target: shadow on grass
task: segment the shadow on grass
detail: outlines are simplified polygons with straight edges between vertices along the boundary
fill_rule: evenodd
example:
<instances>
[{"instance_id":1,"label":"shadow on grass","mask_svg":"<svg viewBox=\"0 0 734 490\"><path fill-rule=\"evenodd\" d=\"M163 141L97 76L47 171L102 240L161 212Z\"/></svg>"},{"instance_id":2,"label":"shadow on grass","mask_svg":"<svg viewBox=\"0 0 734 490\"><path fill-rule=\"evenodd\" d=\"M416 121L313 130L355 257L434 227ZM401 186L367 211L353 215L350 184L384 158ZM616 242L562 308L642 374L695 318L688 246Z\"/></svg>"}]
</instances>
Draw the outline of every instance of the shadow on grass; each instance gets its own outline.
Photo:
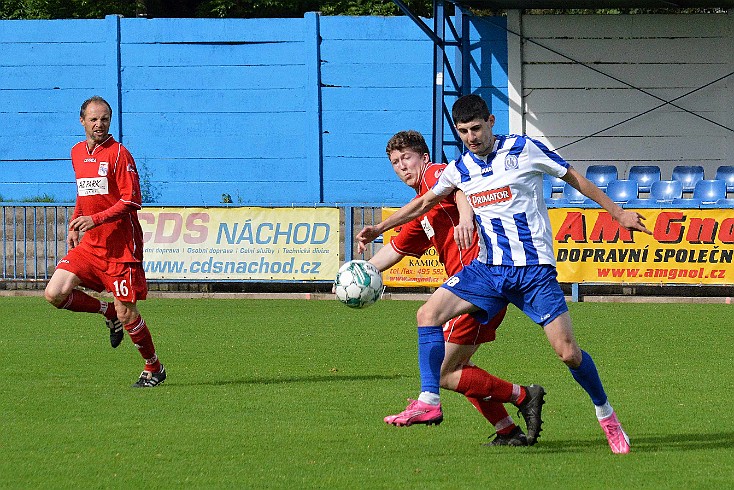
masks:
<instances>
[{"instance_id":1,"label":"shadow on grass","mask_svg":"<svg viewBox=\"0 0 734 490\"><path fill-rule=\"evenodd\" d=\"M221 379L208 381L188 382L179 382L167 384L169 386L216 386L239 385L260 385L302 383L344 382L361 381L377 381L390 380L413 377L415 376L398 374L394 375L346 375L332 374L334 375L301 376L257 378Z\"/></svg>"},{"instance_id":2,"label":"shadow on grass","mask_svg":"<svg viewBox=\"0 0 734 490\"><path fill-rule=\"evenodd\" d=\"M631 437L630 441L633 453L640 453L645 452L652 453L659 452L726 449L730 449L734 444L734 432L722 432L718 433L696 433L655 435ZM601 443L606 448L604 437L600 432L600 438L596 440L557 440L545 441L541 438L536 446L531 449L541 452L557 453L562 452L583 452L589 449L599 447Z\"/></svg>"}]
</instances>

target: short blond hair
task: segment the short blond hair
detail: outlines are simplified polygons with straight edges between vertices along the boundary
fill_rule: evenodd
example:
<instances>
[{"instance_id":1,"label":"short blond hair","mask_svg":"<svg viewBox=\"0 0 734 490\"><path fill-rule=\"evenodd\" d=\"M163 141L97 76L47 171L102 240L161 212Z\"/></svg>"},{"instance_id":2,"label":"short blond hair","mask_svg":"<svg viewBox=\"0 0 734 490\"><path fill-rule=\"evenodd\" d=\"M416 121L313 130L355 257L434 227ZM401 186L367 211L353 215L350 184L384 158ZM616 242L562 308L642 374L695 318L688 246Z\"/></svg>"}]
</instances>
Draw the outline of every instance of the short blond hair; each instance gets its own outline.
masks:
<instances>
[{"instance_id":1,"label":"short blond hair","mask_svg":"<svg viewBox=\"0 0 734 490\"><path fill-rule=\"evenodd\" d=\"M396 150L401 151L408 149L412 150L421 155L424 154L430 154L426 141L420 132L413 130L406 131L400 131L391 137L387 144L386 151L387 155Z\"/></svg>"}]
</instances>

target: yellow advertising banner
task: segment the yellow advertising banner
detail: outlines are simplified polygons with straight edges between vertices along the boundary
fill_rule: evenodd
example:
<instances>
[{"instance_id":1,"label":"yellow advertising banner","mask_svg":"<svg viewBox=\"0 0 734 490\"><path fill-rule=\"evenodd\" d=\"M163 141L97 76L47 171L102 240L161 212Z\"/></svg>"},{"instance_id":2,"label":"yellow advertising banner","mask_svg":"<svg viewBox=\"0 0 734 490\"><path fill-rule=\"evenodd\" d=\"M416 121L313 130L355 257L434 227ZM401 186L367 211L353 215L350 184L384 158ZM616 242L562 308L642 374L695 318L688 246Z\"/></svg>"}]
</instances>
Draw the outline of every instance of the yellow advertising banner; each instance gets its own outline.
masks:
<instances>
[{"instance_id":1,"label":"yellow advertising banner","mask_svg":"<svg viewBox=\"0 0 734 490\"><path fill-rule=\"evenodd\" d=\"M421 258L405 257L393 267L383 272L383 283L387 286L418 287L439 287L447 278L444 267L439 261L437 252L432 246ZM383 243L387 247L392 238L398 233L399 229L386 231L383 235ZM396 208L382 208L382 220L386 219L398 209Z\"/></svg>"},{"instance_id":2,"label":"yellow advertising banner","mask_svg":"<svg viewBox=\"0 0 734 490\"><path fill-rule=\"evenodd\" d=\"M731 209L641 209L637 211L645 217L644 224L653 232L652 236L639 232L630 232L622 228L603 209L582 209L558 208L549 210L554 236L554 242L559 282L583 283L707 284L716 285L731 284L734 280L734 216Z\"/></svg>"},{"instance_id":3,"label":"yellow advertising banner","mask_svg":"<svg viewBox=\"0 0 734 490\"><path fill-rule=\"evenodd\" d=\"M264 280L311 281L334 280L339 266L340 221L338 208L278 208L238 207L234 208L146 208L138 213L144 235L144 267L147 279L182 280Z\"/></svg>"}]
</instances>

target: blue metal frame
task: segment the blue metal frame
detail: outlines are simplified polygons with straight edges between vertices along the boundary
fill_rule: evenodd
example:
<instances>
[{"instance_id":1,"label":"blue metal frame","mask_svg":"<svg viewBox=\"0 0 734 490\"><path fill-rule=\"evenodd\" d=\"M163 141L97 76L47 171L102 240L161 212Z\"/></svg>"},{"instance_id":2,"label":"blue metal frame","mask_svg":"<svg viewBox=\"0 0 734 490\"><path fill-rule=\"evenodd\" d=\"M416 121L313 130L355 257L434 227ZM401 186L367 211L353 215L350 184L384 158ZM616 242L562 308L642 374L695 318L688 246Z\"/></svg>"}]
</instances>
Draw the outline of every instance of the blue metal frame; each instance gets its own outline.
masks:
<instances>
[{"instance_id":1,"label":"blue metal frame","mask_svg":"<svg viewBox=\"0 0 734 490\"><path fill-rule=\"evenodd\" d=\"M447 155L446 147L454 149L454 153L461 153L463 147L454 131L450 139L444 139L444 130L446 122L453 129L450 113L445 101L446 96L458 97L471 92L469 72L469 40L468 17L459 5L451 2L455 7L454 22L445 13L446 0L433 0L433 28L429 27L424 21L414 14L402 0L392 0L434 43L433 62L433 109L431 154L433 161L450 161L455 155ZM453 64L449 62L445 49L451 46L457 47ZM446 35L447 27L453 38L447 42ZM451 86L445 88L448 81ZM454 66L460 68L455 71Z\"/></svg>"}]
</instances>

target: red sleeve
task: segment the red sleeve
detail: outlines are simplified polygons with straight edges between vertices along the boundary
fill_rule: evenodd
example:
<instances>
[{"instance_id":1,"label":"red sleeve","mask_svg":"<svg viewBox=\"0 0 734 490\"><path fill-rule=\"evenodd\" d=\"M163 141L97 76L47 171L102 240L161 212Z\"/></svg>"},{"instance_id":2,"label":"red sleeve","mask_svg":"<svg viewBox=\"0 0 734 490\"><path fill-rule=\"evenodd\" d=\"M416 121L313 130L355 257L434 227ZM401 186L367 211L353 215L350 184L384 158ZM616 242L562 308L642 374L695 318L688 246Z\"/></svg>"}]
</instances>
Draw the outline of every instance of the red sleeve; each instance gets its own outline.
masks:
<instances>
[{"instance_id":1,"label":"red sleeve","mask_svg":"<svg viewBox=\"0 0 734 490\"><path fill-rule=\"evenodd\" d=\"M81 212L78 203L78 197L76 198L74 210L71 217L68 221L72 221L77 217L81 216ZM76 174L74 162L74 153L76 145L71 149L71 158L72 168ZM75 178L74 186L75 184L75 194L79 193L78 192L77 183Z\"/></svg>"},{"instance_id":2,"label":"red sleeve","mask_svg":"<svg viewBox=\"0 0 734 490\"><path fill-rule=\"evenodd\" d=\"M403 225L397 235L393 237L390 243L394 250L402 255L406 255L416 257L421 257L432 245L425 232L420 222L420 218L417 218Z\"/></svg>"},{"instance_id":3,"label":"red sleeve","mask_svg":"<svg viewBox=\"0 0 734 490\"><path fill-rule=\"evenodd\" d=\"M118 158L112 170L111 175L115 182L120 195L119 201L109 208L91 216L94 223L97 225L119 219L128 214L141 208L141 197L139 180L135 163L133 157L125 147L118 143Z\"/></svg>"},{"instance_id":4,"label":"red sleeve","mask_svg":"<svg viewBox=\"0 0 734 490\"><path fill-rule=\"evenodd\" d=\"M92 215L91 217L95 225L98 225L119 219L140 208L140 207L120 200L111 207L101 212Z\"/></svg>"},{"instance_id":5,"label":"red sleeve","mask_svg":"<svg viewBox=\"0 0 734 490\"><path fill-rule=\"evenodd\" d=\"M135 161L129 151L119 143L119 152L116 164L114 165L113 176L116 182L120 195L120 200L126 203L134 206L139 210L142 206L139 178L136 167Z\"/></svg>"}]
</instances>

